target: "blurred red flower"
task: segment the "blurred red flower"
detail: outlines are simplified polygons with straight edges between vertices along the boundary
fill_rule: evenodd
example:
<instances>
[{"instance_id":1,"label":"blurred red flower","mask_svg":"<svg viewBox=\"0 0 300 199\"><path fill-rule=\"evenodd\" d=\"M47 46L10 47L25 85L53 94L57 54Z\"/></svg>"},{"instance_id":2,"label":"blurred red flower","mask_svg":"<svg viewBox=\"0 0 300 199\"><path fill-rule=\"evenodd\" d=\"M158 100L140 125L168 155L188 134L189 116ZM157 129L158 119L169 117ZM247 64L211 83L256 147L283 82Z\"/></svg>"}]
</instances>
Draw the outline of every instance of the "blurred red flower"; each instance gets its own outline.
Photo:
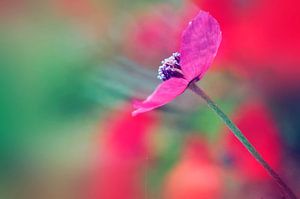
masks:
<instances>
[{"instance_id":1,"label":"blurred red flower","mask_svg":"<svg viewBox=\"0 0 300 199\"><path fill-rule=\"evenodd\" d=\"M172 7L168 4L161 4L147 10L135 17L136 20L129 24L127 30L125 34L123 47L126 54L132 59L141 63L156 67L161 62L161 57L165 57L170 55L174 50L179 48L180 44L181 37L182 31L186 26L190 19L194 17L199 11L195 8L188 4L182 9Z\"/></svg>"},{"instance_id":2,"label":"blurred red flower","mask_svg":"<svg viewBox=\"0 0 300 199\"><path fill-rule=\"evenodd\" d=\"M187 143L185 147L181 158L177 164L175 165L167 176L164 188L164 198L167 199L216 199L220 198L222 191L222 181L221 170L212 160L210 156L209 151L205 143L197 138L191 138Z\"/></svg>"},{"instance_id":3,"label":"blurred red flower","mask_svg":"<svg viewBox=\"0 0 300 199\"><path fill-rule=\"evenodd\" d=\"M90 195L89 199L139 199L143 198L143 185L142 181L143 169L146 165L147 149L146 139L149 132L151 132L151 128L157 125L157 119L155 115L147 113L136 117L131 117L130 109L126 109L113 114L113 117L105 122L105 131L101 133L100 138L98 141L97 158L92 172L90 188Z\"/></svg>"},{"instance_id":4,"label":"blurred red flower","mask_svg":"<svg viewBox=\"0 0 300 199\"><path fill-rule=\"evenodd\" d=\"M282 147L279 135L279 131L276 126L271 114L266 106L265 106L260 102L250 102L250 103L243 105L238 112L234 120L237 125L248 139L262 156L275 170L279 170L280 166ZM268 180L270 179L266 171L257 162L249 153L243 145L236 139L232 133L226 131L225 143L226 149L234 167L234 168L238 169L237 172L247 179L251 181L255 181Z\"/></svg>"},{"instance_id":5,"label":"blurred red flower","mask_svg":"<svg viewBox=\"0 0 300 199\"><path fill-rule=\"evenodd\" d=\"M220 23L223 34L223 43L219 53L224 55L225 60L238 63L237 70L247 75L251 78L256 77L264 81L264 85L275 88L279 86L293 87L297 86L300 81L300 26L300 1L296 0L262 0L258 1L242 0L192 0L203 9L212 13Z\"/></svg>"},{"instance_id":6,"label":"blurred red flower","mask_svg":"<svg viewBox=\"0 0 300 199\"><path fill-rule=\"evenodd\" d=\"M159 63L161 57L171 54L176 47L178 47L180 35L177 33L178 29L178 11L172 10L169 6L165 5L161 5L147 11L134 18L138 19L130 24L125 33L124 44L124 48L125 52L128 56L134 60L144 64L154 65L154 63Z\"/></svg>"}]
</instances>

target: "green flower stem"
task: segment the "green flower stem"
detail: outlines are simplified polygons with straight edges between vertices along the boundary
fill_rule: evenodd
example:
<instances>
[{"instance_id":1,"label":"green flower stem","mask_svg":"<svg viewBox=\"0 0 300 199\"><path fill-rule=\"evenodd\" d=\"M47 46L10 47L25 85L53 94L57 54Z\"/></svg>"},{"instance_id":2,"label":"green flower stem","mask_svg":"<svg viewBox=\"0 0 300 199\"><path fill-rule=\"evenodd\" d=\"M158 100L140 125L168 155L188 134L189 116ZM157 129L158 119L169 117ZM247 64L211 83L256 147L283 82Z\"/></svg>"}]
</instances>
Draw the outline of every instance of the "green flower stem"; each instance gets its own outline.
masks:
<instances>
[{"instance_id":1,"label":"green flower stem","mask_svg":"<svg viewBox=\"0 0 300 199\"><path fill-rule=\"evenodd\" d=\"M281 189L282 193L289 199L297 199L296 195L291 190L280 177L271 167L262 157L257 151L254 147L247 139L240 130L229 118L218 106L217 104L213 102L209 96L199 87L193 82L189 84L189 88L195 93L205 100L208 105L219 117L227 126L241 143L244 145L251 154L258 162L267 171L270 176L274 179Z\"/></svg>"}]
</instances>

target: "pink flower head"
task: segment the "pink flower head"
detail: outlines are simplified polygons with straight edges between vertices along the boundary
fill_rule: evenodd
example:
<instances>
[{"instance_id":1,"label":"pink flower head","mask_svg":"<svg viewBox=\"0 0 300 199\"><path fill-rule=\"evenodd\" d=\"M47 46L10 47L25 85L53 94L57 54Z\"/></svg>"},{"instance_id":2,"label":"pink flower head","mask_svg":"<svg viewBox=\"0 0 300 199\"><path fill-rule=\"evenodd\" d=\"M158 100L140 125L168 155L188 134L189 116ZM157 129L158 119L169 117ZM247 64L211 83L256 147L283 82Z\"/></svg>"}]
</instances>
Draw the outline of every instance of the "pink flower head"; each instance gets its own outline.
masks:
<instances>
[{"instance_id":1,"label":"pink flower head","mask_svg":"<svg viewBox=\"0 0 300 199\"><path fill-rule=\"evenodd\" d=\"M182 36L180 52L173 53L173 55L162 61L162 65L159 67L158 74L158 79L164 80L147 99L141 102L135 102L134 105L135 111L133 111L132 115L136 115L140 113L146 112L166 104L185 91L190 83L193 81L199 81L210 66L214 58L215 57L221 41L221 33L219 25L215 18L212 17L208 12L200 11L198 15L190 22L188 26L183 32Z\"/></svg>"}]
</instances>

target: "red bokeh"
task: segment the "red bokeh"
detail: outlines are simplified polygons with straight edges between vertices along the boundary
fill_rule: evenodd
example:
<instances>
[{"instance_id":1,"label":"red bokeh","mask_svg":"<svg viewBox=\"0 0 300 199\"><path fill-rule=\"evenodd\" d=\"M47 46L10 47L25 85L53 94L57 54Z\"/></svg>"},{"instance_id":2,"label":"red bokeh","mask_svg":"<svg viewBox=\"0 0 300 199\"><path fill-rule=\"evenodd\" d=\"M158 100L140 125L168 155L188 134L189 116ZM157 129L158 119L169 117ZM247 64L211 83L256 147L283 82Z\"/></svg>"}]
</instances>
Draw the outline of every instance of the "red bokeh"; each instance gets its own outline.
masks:
<instances>
[{"instance_id":1,"label":"red bokeh","mask_svg":"<svg viewBox=\"0 0 300 199\"><path fill-rule=\"evenodd\" d=\"M252 79L257 78L264 82L263 86L273 87L297 87L300 81L299 77L300 73L300 18L300 1L296 0L273 0L247 1L211 0L193 0L199 7L212 13L219 21L223 31L223 40L220 52L221 57L228 62L234 62L234 69L247 76Z\"/></svg>"},{"instance_id":2,"label":"red bokeh","mask_svg":"<svg viewBox=\"0 0 300 199\"><path fill-rule=\"evenodd\" d=\"M250 102L250 103L243 105L238 112L234 120L236 124L248 139L262 156L276 171L280 170L280 166L282 147L279 135L279 131L273 118L267 107L260 102ZM267 173L262 167L250 154L247 150L237 139L232 133L226 131L225 143L226 149L229 154L228 154L233 160L233 165L237 172L247 179L252 181L271 180Z\"/></svg>"},{"instance_id":3,"label":"red bokeh","mask_svg":"<svg viewBox=\"0 0 300 199\"><path fill-rule=\"evenodd\" d=\"M137 20L128 25L127 32L126 30L125 35L123 47L126 54L132 59L139 62L139 63L146 64L153 67L157 67L163 59L170 56L174 52L179 51L180 44L182 31L185 29L188 23L197 13L197 9L189 4L185 5L183 9L178 9L170 6L162 4L149 9L145 12L141 13L136 16Z\"/></svg>"},{"instance_id":4,"label":"red bokeh","mask_svg":"<svg viewBox=\"0 0 300 199\"><path fill-rule=\"evenodd\" d=\"M143 198L143 185L142 183L143 169L146 163L146 156L148 152L147 145L147 141L146 143L148 133L151 132L151 128L157 124L157 119L155 115L149 114L144 114L134 117L131 116L131 111L128 107L123 111L115 113L112 118L106 121L106 125L104 135L101 134L99 138L97 156L91 175L90 192L90 199L139 199Z\"/></svg>"},{"instance_id":5,"label":"red bokeh","mask_svg":"<svg viewBox=\"0 0 300 199\"><path fill-rule=\"evenodd\" d=\"M211 156L210 158L209 150L203 141L196 138L192 138L191 140L187 142L182 155L179 161L172 169L166 178L164 189L164 198L167 199L216 199L220 198L222 191L222 178L221 171L220 167L212 161Z\"/></svg>"}]
</instances>

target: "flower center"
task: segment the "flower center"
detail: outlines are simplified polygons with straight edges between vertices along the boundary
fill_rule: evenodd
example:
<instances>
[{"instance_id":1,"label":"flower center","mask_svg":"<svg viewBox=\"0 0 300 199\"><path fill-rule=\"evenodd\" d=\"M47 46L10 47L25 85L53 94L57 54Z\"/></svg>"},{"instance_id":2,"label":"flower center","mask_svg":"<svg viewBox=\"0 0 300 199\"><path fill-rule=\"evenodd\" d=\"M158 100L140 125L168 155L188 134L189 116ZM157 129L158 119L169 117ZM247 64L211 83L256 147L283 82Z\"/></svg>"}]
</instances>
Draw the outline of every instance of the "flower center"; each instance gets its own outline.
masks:
<instances>
[{"instance_id":1,"label":"flower center","mask_svg":"<svg viewBox=\"0 0 300 199\"><path fill-rule=\"evenodd\" d=\"M162 64L163 65L159 66L157 78L161 80L165 81L171 78L171 77L182 78L183 76L181 69L180 62L180 53L176 52L177 53L173 53L170 57L165 59L161 62Z\"/></svg>"}]
</instances>

